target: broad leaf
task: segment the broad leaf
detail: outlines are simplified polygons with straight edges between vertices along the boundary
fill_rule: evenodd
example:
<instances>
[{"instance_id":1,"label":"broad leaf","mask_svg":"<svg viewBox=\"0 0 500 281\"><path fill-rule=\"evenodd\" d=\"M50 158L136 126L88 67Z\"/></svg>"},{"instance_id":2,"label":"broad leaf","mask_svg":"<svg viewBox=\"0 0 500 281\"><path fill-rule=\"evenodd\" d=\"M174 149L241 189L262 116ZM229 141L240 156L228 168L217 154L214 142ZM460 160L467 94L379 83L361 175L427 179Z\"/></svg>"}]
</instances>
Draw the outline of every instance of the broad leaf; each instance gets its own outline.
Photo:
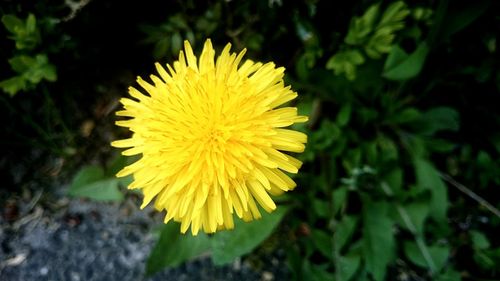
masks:
<instances>
[{"instance_id":1,"label":"broad leaf","mask_svg":"<svg viewBox=\"0 0 500 281\"><path fill-rule=\"evenodd\" d=\"M374 279L378 281L384 280L386 274L387 266L393 261L395 253L395 241L393 233L393 222L387 215L388 206L386 202L381 202L375 203L365 199L364 202L364 210L363 215L364 219L363 244L364 255L367 271L371 273Z\"/></svg>"},{"instance_id":2,"label":"broad leaf","mask_svg":"<svg viewBox=\"0 0 500 281\"><path fill-rule=\"evenodd\" d=\"M336 247L340 252L342 249L350 239L356 229L358 218L354 216L351 216L345 215L335 228L334 238L334 242Z\"/></svg>"},{"instance_id":3,"label":"broad leaf","mask_svg":"<svg viewBox=\"0 0 500 281\"><path fill-rule=\"evenodd\" d=\"M431 163L424 159L419 157L414 157L414 163L417 185L420 190L428 190L431 192L430 209L430 214L437 222L444 223L446 222L446 216L448 205L448 201L447 188L441 179L437 171Z\"/></svg>"},{"instance_id":4,"label":"broad leaf","mask_svg":"<svg viewBox=\"0 0 500 281\"><path fill-rule=\"evenodd\" d=\"M405 254L411 262L417 265L425 268L429 268L433 273L439 272L443 267L448 258L449 254L449 248L442 246L436 246L428 247L426 251L422 251L419 247L417 243L408 241L404 243L404 250Z\"/></svg>"},{"instance_id":5,"label":"broad leaf","mask_svg":"<svg viewBox=\"0 0 500 281\"><path fill-rule=\"evenodd\" d=\"M123 200L123 195L118 188L120 180L116 178L104 178L104 172L102 168L97 166L87 166L82 169L75 177L68 190L68 196L88 198L99 201L119 201Z\"/></svg>"},{"instance_id":6,"label":"broad leaf","mask_svg":"<svg viewBox=\"0 0 500 281\"><path fill-rule=\"evenodd\" d=\"M208 236L203 233L193 236L189 234L181 234L179 224L171 222L163 226L159 239L152 251L146 263L146 274L150 275L159 271L166 267L174 267L197 256L209 250L211 244Z\"/></svg>"},{"instance_id":7,"label":"broad leaf","mask_svg":"<svg viewBox=\"0 0 500 281\"><path fill-rule=\"evenodd\" d=\"M409 55L403 50L398 46L394 46L388 56L386 62L384 66L384 72L382 76L390 80L407 80L411 78L416 77L421 71L428 53L429 49L426 43L422 42L413 53Z\"/></svg>"},{"instance_id":8,"label":"broad leaf","mask_svg":"<svg viewBox=\"0 0 500 281\"><path fill-rule=\"evenodd\" d=\"M343 256L339 258L339 267L341 268L338 268L341 279L341 281L347 281L351 279L354 275L358 269L360 264L361 259L360 256Z\"/></svg>"},{"instance_id":9,"label":"broad leaf","mask_svg":"<svg viewBox=\"0 0 500 281\"><path fill-rule=\"evenodd\" d=\"M333 233L328 233L328 232L317 229L313 229L312 232L312 240L317 250L323 254L326 258L332 259L333 257L333 246L332 242L333 238Z\"/></svg>"},{"instance_id":10,"label":"broad leaf","mask_svg":"<svg viewBox=\"0 0 500 281\"><path fill-rule=\"evenodd\" d=\"M279 224L288 210L287 206L279 206L275 211L269 214L264 212L261 219L260 219L249 222L244 222L239 219L235 219L235 229L217 232L212 239L212 255L214 264L219 265L230 263L236 258L248 253L249 253L268 237Z\"/></svg>"}]
</instances>

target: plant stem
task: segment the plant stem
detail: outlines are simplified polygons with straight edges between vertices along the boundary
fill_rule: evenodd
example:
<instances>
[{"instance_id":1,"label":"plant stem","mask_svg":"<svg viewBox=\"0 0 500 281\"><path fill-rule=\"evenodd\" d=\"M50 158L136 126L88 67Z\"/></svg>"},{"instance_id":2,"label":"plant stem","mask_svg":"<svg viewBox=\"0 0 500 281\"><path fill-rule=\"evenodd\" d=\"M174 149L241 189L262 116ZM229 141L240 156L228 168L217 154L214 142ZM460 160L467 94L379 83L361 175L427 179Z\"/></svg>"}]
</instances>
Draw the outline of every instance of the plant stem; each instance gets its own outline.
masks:
<instances>
[{"instance_id":1,"label":"plant stem","mask_svg":"<svg viewBox=\"0 0 500 281\"><path fill-rule=\"evenodd\" d=\"M439 173L439 176L444 180L461 191L480 204L486 208L495 215L500 218L500 211L491 204L468 188L454 180L453 178L448 175L443 173Z\"/></svg>"}]
</instances>

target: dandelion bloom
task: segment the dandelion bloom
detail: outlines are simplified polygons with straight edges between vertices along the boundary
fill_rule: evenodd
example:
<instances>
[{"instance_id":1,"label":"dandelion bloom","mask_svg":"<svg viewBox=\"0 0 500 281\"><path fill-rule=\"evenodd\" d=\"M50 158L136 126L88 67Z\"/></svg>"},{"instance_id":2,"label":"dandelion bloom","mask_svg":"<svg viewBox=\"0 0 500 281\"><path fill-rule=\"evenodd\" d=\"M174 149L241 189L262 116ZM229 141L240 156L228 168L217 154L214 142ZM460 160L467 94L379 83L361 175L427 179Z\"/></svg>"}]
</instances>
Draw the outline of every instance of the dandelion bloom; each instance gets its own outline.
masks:
<instances>
[{"instance_id":1,"label":"dandelion bloom","mask_svg":"<svg viewBox=\"0 0 500 281\"><path fill-rule=\"evenodd\" d=\"M132 189L141 188L144 195L143 208L155 198L154 206L158 211L166 210L165 224L172 219L181 223L181 232L185 233L190 226L194 236L202 229L209 234L221 229L234 228L233 213L245 221L261 218L256 202L267 212L273 211L276 206L270 195L277 195L296 187L294 182L285 172L296 174L302 162L282 152L303 152L307 138L306 134L283 128L299 122L307 122L307 116L297 116L297 109L293 107L280 107L298 95L283 83L284 67L276 68L272 62L264 64L247 60L240 65L245 52L231 53L229 43L216 59L211 41L207 40L198 60L187 40L173 67L166 65L168 72L159 64L155 63L159 76L151 75L152 85L139 77L137 81L148 95L130 86L129 92L133 99L125 98L121 99L124 109L115 114L131 119L116 121L117 125L129 128L133 133L131 138L114 141L112 145L119 148L129 148L121 153L127 156L141 154L142 158L117 173L118 178L133 174L134 181L128 187Z\"/></svg>"}]
</instances>

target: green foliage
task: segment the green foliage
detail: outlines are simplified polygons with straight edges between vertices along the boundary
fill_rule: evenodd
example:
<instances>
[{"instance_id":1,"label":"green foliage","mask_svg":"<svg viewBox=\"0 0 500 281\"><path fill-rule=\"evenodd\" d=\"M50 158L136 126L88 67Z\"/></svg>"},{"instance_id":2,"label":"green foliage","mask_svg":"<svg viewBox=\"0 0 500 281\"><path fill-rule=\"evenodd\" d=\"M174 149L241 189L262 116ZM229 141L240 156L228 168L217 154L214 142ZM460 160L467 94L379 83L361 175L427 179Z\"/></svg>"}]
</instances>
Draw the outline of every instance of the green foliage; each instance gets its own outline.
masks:
<instances>
[{"instance_id":1,"label":"green foliage","mask_svg":"<svg viewBox=\"0 0 500 281\"><path fill-rule=\"evenodd\" d=\"M344 40L345 44L344 49L338 52L329 59L326 65L326 69L333 69L336 76L345 73L348 80L354 80L356 77L356 68L365 62L365 58L361 50L362 49L365 55L372 59L380 59L382 55L390 52L393 47L393 42L395 38L395 33L405 27L404 21L410 12L405 3L401 1L397 1L390 4L382 14L380 14L380 4L375 4L369 7L361 17L354 17L351 22L346 36ZM400 58L404 52L403 50L402 53L398 53L399 58L391 58L390 68L394 67L394 60L402 61L404 59Z\"/></svg>"},{"instance_id":2,"label":"green foliage","mask_svg":"<svg viewBox=\"0 0 500 281\"><path fill-rule=\"evenodd\" d=\"M30 14L25 21L22 20L13 15L3 15L1 20L4 26L11 34L10 39L14 40L18 55L11 57L8 61L12 69L16 74L16 76L0 81L0 88L5 92L12 96L16 94L20 91L25 91L31 89L43 80L53 82L57 80L56 67L50 63L46 54L42 53L32 53L36 47L40 44L40 32L37 26L35 15Z\"/></svg>"},{"instance_id":3,"label":"green foliage","mask_svg":"<svg viewBox=\"0 0 500 281\"><path fill-rule=\"evenodd\" d=\"M19 50L32 50L39 44L40 40L40 31L38 30L35 16L33 14L29 14L25 21L20 19L14 15L6 15L2 16L1 20L4 26L12 35L8 37L15 41L16 47Z\"/></svg>"},{"instance_id":4,"label":"green foliage","mask_svg":"<svg viewBox=\"0 0 500 281\"><path fill-rule=\"evenodd\" d=\"M149 257L146 264L146 274L151 275L161 270L166 267L174 267L186 261L194 258L210 249L211 245L211 240L206 234L202 233L197 236L185 235L180 234L180 224L170 223L163 226L162 227L159 239Z\"/></svg>"},{"instance_id":5,"label":"green foliage","mask_svg":"<svg viewBox=\"0 0 500 281\"><path fill-rule=\"evenodd\" d=\"M327 1L222 1L197 2L188 0L140 6L95 1L67 23L63 18L50 28L47 19L54 15L39 7L35 10L6 9L2 21L6 31L5 46L12 46L12 51L3 52L4 62L0 87L9 94L52 87L58 97L67 97L61 119L70 121L78 129L83 118L94 118L107 124L112 123L90 106L118 99L124 86L124 77L151 72L152 57L163 62L173 62L186 38L198 54L206 37L210 37L217 51L229 41L235 50L247 49L247 58L257 61L272 61L287 68L285 80L300 97L291 104L310 117L309 123L293 127L308 134L307 151L296 156L305 163L294 179L298 185L294 191L276 199L282 201L276 212L256 222L244 223L235 220L236 229L210 235L181 235L175 223L164 226L147 265L150 274L209 252L215 264L225 264L262 246L268 237L280 237L279 247L285 248L292 280L394 280L402 278L424 280L499 279L500 247L494 233L500 222L484 205L485 200L498 209L493 189L500 184L500 120L497 109L500 78L498 59L498 4L494 1ZM122 157L106 167L86 166L78 173L68 191L70 195L99 200L121 200L120 186L127 185L112 176L126 164ZM111 7L131 13L117 21L115 29L106 29L101 39L94 36L108 24ZM31 122L47 143L57 138L68 138L40 131L39 120L52 119L34 117ZM465 192L447 178L453 178L474 193ZM26 98L16 108L24 108L29 95L20 95L11 100ZM57 81L56 68L66 78ZM21 116L25 118L27 110L8 116ZM94 28L90 39L85 35L90 27ZM61 123L47 122L45 128ZM54 25L63 30L56 35ZM71 47L61 49L56 42ZM18 132L10 129L9 136Z\"/></svg>"},{"instance_id":6,"label":"green foliage","mask_svg":"<svg viewBox=\"0 0 500 281\"><path fill-rule=\"evenodd\" d=\"M109 165L109 168L105 170L101 166L95 165L83 166L74 177L67 191L69 196L76 197L86 198L98 201L122 201L124 197L123 193L119 187L121 186L125 187L132 182L131 177L120 178L116 178L115 175L118 171L126 165L125 156L116 157Z\"/></svg>"},{"instance_id":7,"label":"green foliage","mask_svg":"<svg viewBox=\"0 0 500 281\"><path fill-rule=\"evenodd\" d=\"M428 47L424 41L412 54L407 54L402 48L397 45L393 46L386 60L384 67L383 77L392 80L407 80L414 77L418 75L422 69L427 55L429 51Z\"/></svg>"},{"instance_id":8,"label":"green foliage","mask_svg":"<svg viewBox=\"0 0 500 281\"><path fill-rule=\"evenodd\" d=\"M235 229L231 230L220 231L209 237L203 233L194 236L181 234L179 225L174 223L170 223L162 227L160 237L147 261L146 270L148 275L155 273L166 267L174 267L185 261L192 259L205 252L211 252L213 261L215 265L221 265L229 263L233 261L237 258L249 253L270 236L273 231L281 221L288 210L287 206L282 206L270 214L264 212L262 218L258 220L246 223L239 220L235 220Z\"/></svg>"},{"instance_id":9,"label":"green foliage","mask_svg":"<svg viewBox=\"0 0 500 281\"><path fill-rule=\"evenodd\" d=\"M216 233L212 239L212 257L215 265L223 265L231 262L238 257L249 253L265 240L276 228L281 221L289 209L285 206L281 206L273 212L269 214L264 212L261 219L251 222L244 222L239 219L235 220L235 229Z\"/></svg>"},{"instance_id":10,"label":"green foliage","mask_svg":"<svg viewBox=\"0 0 500 281\"><path fill-rule=\"evenodd\" d=\"M388 207L386 203L378 203L376 204L365 202L366 210L364 214L363 252L366 254L365 258L366 268L368 272L370 272L375 280L384 280L385 278L387 266L394 260L395 245L394 236L390 232L392 228L392 220L387 215Z\"/></svg>"}]
</instances>

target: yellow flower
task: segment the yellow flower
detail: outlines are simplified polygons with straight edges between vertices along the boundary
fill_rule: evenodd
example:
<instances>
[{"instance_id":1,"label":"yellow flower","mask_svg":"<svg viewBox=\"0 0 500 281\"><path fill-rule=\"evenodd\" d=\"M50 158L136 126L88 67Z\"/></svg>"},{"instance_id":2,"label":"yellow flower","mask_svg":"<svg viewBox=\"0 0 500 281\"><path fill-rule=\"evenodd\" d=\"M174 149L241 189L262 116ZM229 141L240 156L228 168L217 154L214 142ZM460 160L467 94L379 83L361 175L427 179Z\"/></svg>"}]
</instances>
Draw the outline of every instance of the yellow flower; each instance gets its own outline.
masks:
<instances>
[{"instance_id":1,"label":"yellow flower","mask_svg":"<svg viewBox=\"0 0 500 281\"><path fill-rule=\"evenodd\" d=\"M142 158L117 173L119 178L133 173L134 180L128 188L141 188L144 195L143 208L156 197L154 205L158 211L166 210L165 224L172 219L181 223L181 232L185 233L190 226L194 236L201 228L207 233L233 228L233 213L246 222L261 217L256 201L267 212L273 211L276 206L270 195L277 195L294 188L296 183L284 172L297 173L302 163L281 151L303 152L308 137L303 133L283 128L299 122L306 122L308 117L298 115L295 107L279 107L298 95L283 83L284 67L276 68L272 62L264 64L247 60L239 66L245 52L231 53L228 43L217 59L211 41L207 39L199 59L194 55L190 44L186 41L177 61L167 66L168 72L159 64L155 64L160 77L150 75L153 85L138 77L137 82L149 96L130 86L129 93L135 99L121 98L124 110L116 112L118 116L132 117L127 120L116 121L117 125L129 128L133 133L131 138L112 142L113 147L128 148L122 154L128 156L140 154Z\"/></svg>"}]
</instances>

